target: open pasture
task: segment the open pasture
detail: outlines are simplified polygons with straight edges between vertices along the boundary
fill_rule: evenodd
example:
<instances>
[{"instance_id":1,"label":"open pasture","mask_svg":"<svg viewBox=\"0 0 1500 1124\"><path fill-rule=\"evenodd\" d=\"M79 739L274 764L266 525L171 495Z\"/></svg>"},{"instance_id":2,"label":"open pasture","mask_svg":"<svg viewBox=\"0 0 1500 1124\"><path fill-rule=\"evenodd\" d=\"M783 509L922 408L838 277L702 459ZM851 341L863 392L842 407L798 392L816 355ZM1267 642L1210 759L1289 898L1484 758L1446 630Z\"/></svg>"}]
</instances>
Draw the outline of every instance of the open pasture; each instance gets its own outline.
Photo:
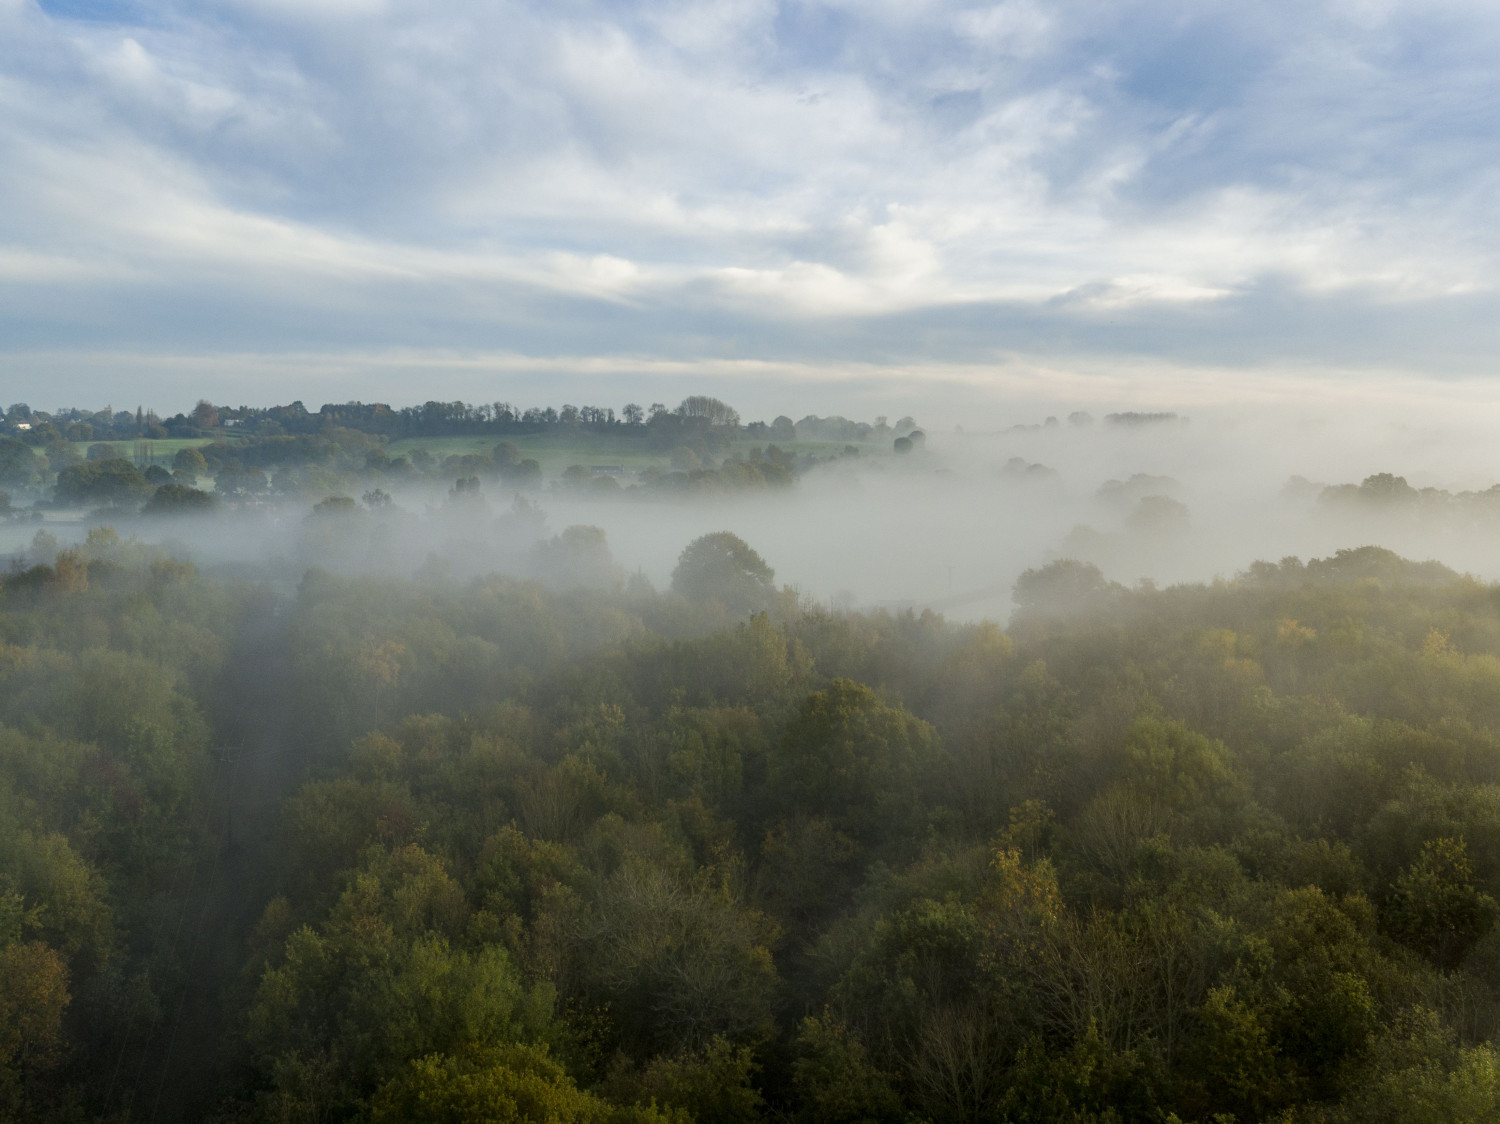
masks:
<instances>
[{"instance_id":1,"label":"open pasture","mask_svg":"<svg viewBox=\"0 0 1500 1124\"><path fill-rule=\"evenodd\" d=\"M142 467L154 464L170 467L173 459L178 451L184 448L202 447L212 443L212 438L168 438L164 439L137 439L70 442L81 457L87 457L89 448L97 443L111 446L115 455L132 461Z\"/></svg>"},{"instance_id":2,"label":"open pasture","mask_svg":"<svg viewBox=\"0 0 1500 1124\"><path fill-rule=\"evenodd\" d=\"M498 437L490 435L404 438L392 442L385 448L393 459L423 448L440 461L452 455L478 454L489 455L500 441L509 440L517 446L523 458L536 459L546 476L556 476L572 465L619 465L628 473L637 473L653 466L665 468L670 465L670 452L653 450L644 438L586 433L564 435L541 434ZM780 447L796 453L820 456L839 455L844 449L843 443L814 441L779 442ZM763 449L770 442L742 439L731 443L730 452L747 456L752 449ZM860 446L863 455L873 455L888 451L881 447Z\"/></svg>"}]
</instances>

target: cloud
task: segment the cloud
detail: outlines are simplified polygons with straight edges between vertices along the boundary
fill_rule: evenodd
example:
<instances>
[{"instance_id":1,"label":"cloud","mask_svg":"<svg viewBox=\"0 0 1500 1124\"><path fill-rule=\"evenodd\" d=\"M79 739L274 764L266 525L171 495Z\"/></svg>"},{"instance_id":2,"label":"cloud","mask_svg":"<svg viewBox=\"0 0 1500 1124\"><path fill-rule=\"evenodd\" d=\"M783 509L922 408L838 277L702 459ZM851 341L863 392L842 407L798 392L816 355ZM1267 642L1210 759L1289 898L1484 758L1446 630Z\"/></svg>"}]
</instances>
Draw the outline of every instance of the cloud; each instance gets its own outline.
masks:
<instances>
[{"instance_id":1,"label":"cloud","mask_svg":"<svg viewBox=\"0 0 1500 1124\"><path fill-rule=\"evenodd\" d=\"M400 5L377 0L221 0L210 5L0 2L0 337L13 349L66 348L82 337L115 348L275 350L513 346L531 356L629 353L668 362L755 357L774 362L965 363L996 355L1234 365L1304 360L1313 365L1368 363L1380 340L1406 371L1486 371L1492 346L1500 236L1491 220L1497 195L1500 14L1479 4L1340 2L1186 6L1161 0L906 4L751 0L624 6L599 2Z\"/></svg>"}]
</instances>

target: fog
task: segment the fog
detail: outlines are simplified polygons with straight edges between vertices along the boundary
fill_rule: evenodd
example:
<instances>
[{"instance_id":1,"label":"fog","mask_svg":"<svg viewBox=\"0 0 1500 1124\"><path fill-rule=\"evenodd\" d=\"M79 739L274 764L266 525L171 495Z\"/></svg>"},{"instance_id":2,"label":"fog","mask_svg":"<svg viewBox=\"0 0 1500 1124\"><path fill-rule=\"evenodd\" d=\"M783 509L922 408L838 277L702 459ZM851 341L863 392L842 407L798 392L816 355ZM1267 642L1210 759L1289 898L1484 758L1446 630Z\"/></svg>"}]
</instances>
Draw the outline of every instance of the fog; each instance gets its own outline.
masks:
<instances>
[{"instance_id":1,"label":"fog","mask_svg":"<svg viewBox=\"0 0 1500 1124\"><path fill-rule=\"evenodd\" d=\"M153 520L115 513L49 511L43 524L16 519L0 527L0 549L26 565L104 525L214 570L295 581L312 565L343 572L462 580L498 571L564 585L641 579L665 589L682 548L701 534L729 529L749 543L802 598L840 608L930 608L960 619L1009 617L1011 585L1022 571L1065 556L1095 563L1111 581L1169 584L1231 577L1258 559L1324 556L1342 548L1373 544L1489 579L1500 578L1500 503L1479 494L1500 480L1483 412L1436 405L1425 413L1407 404L1380 411L1261 409L1162 411L1128 423L1097 409L980 432L928 432L925 444L902 456L871 444L805 469L789 489L701 494L634 489L628 473L619 492L601 497L551 480L522 496L496 479L482 479L478 493L456 493L448 479L394 486L381 480L349 481L352 497L379 484L393 497L388 506L311 514L315 497L267 499L205 515ZM571 526L595 526L605 533L609 557L575 558L539 547ZM1329 487L1356 484L1379 472L1405 478L1408 490L1335 493Z\"/></svg>"}]
</instances>

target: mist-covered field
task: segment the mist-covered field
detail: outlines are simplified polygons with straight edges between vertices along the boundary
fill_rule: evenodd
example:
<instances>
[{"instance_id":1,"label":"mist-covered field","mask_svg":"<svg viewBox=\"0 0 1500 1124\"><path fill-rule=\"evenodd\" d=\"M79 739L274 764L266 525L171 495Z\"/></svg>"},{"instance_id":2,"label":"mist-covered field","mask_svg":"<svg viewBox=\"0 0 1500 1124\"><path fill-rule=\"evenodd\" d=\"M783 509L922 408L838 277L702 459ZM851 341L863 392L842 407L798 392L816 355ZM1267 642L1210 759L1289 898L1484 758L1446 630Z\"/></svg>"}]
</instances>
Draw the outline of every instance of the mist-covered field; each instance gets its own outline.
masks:
<instances>
[{"instance_id":1,"label":"mist-covered field","mask_svg":"<svg viewBox=\"0 0 1500 1124\"><path fill-rule=\"evenodd\" d=\"M421 478L354 474L308 488L232 496L214 513L167 519L136 518L130 509L47 509L41 525L16 520L0 526L0 549L24 558L39 526L65 547L103 523L206 565L263 566L286 578L313 564L344 572L472 576L493 571L548 578L534 560L536 544L578 524L602 529L614 564L664 589L681 548L701 534L729 529L747 541L806 599L840 607L934 608L961 619L1008 618L1011 587L1019 573L1062 557L1088 561L1119 583L1205 581L1233 576L1257 559L1320 555L1371 543L1487 578L1499 576L1500 496L1484 494L1500 480L1500 463L1472 422L1433 410L1427 416L1302 414L1292 407L1201 415L1163 411L1129 425L1084 411L981 432L931 432L912 454L893 454L889 443L788 442L788 453L804 458L792 488L640 488L642 471L670 471L667 455L626 438L520 439L521 453L539 458L543 472L524 487L481 475L476 493L454 494L454 472L433 471ZM467 454L488 457L494 437L405 438L386 446L392 459L424 449L436 461ZM354 497L377 488L393 502L375 510L364 504L335 525L307 518L321 496L341 489ZM569 464L618 471L621 486L605 493L562 478ZM743 438L721 450L725 463L761 446Z\"/></svg>"}]
</instances>

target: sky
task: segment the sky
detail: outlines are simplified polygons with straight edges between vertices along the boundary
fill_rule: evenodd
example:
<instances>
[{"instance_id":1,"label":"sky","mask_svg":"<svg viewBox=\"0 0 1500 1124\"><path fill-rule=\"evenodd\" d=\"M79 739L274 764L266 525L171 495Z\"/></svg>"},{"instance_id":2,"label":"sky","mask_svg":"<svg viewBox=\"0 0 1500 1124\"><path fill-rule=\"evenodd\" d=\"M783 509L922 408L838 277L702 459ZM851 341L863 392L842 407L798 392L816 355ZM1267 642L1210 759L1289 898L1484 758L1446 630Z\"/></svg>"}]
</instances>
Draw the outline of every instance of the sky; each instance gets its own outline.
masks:
<instances>
[{"instance_id":1,"label":"sky","mask_svg":"<svg viewBox=\"0 0 1500 1124\"><path fill-rule=\"evenodd\" d=\"M1247 401L1443 402L1458 410L1494 399L1500 287L1500 4L1386 0L1068 0L983 4L914 0L620 2L469 0L0 0L0 397L41 407L146 404L171 413L204 396L223 403L452 400L606 404L718 392L749 417L786 411L1000 423L1071 406L1209 409Z\"/></svg>"}]
</instances>

